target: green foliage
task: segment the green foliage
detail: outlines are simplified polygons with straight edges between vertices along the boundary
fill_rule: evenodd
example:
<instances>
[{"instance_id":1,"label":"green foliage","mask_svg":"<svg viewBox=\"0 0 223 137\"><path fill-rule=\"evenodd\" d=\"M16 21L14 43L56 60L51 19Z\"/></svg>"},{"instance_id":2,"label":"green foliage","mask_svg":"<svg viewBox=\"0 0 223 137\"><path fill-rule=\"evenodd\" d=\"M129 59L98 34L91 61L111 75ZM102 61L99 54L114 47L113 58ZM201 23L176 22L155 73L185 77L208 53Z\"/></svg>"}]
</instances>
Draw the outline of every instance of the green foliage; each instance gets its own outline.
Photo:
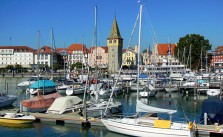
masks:
<instances>
[{"instance_id":1,"label":"green foliage","mask_svg":"<svg viewBox=\"0 0 223 137\"><path fill-rule=\"evenodd\" d=\"M22 69L22 66L20 64L16 64L15 66L15 70L16 68L17 70Z\"/></svg>"},{"instance_id":2,"label":"green foliage","mask_svg":"<svg viewBox=\"0 0 223 137\"><path fill-rule=\"evenodd\" d=\"M57 64L53 64L53 71L60 70L58 69L63 69L63 65L62 65L58 63ZM47 69L48 66L49 65L45 66ZM52 67L51 68L52 70Z\"/></svg>"},{"instance_id":3,"label":"green foliage","mask_svg":"<svg viewBox=\"0 0 223 137\"><path fill-rule=\"evenodd\" d=\"M191 47L191 65L192 69L196 68L200 63L201 58L201 51L202 53L202 57L205 57L208 50L211 50L212 45L209 42L209 40L205 39L204 36L200 36L199 34L188 34L185 36L180 38L179 41L179 42L176 47L174 53L176 58L177 57L182 63L190 65L189 64L189 61L187 61L189 57L190 49L190 45Z\"/></svg>"},{"instance_id":4,"label":"green foliage","mask_svg":"<svg viewBox=\"0 0 223 137\"><path fill-rule=\"evenodd\" d=\"M77 62L77 63L72 64L70 69L71 71L75 69L73 68L80 69L82 68L82 63L81 62ZM83 67L84 67L84 66L83 65Z\"/></svg>"},{"instance_id":5,"label":"green foliage","mask_svg":"<svg viewBox=\"0 0 223 137\"><path fill-rule=\"evenodd\" d=\"M6 68L8 70L13 70L14 68L14 66L12 65L7 65Z\"/></svg>"}]
</instances>

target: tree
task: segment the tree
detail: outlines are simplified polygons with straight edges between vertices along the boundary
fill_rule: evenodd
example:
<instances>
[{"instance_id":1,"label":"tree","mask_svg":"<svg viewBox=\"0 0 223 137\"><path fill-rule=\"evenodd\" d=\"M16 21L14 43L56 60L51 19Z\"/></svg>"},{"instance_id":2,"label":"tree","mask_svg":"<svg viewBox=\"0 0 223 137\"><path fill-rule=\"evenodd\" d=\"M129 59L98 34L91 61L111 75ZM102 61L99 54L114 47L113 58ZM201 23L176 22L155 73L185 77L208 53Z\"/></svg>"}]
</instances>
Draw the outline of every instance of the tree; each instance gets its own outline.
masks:
<instances>
[{"instance_id":1,"label":"tree","mask_svg":"<svg viewBox=\"0 0 223 137\"><path fill-rule=\"evenodd\" d=\"M15 66L15 70L16 68L17 70L22 69L22 66L20 64L16 64Z\"/></svg>"},{"instance_id":2,"label":"tree","mask_svg":"<svg viewBox=\"0 0 223 137\"><path fill-rule=\"evenodd\" d=\"M11 69L9 70L14 69L14 66L12 65L8 65L7 64L6 69Z\"/></svg>"},{"instance_id":3,"label":"tree","mask_svg":"<svg viewBox=\"0 0 223 137\"><path fill-rule=\"evenodd\" d=\"M15 67L15 71L16 69L17 73L21 72L23 67L19 64L16 64Z\"/></svg>"},{"instance_id":4,"label":"tree","mask_svg":"<svg viewBox=\"0 0 223 137\"><path fill-rule=\"evenodd\" d=\"M53 70L53 71L57 71L58 69L62 69L64 67L60 64L58 62L57 64L53 64ZM52 70L52 67L50 67L51 68Z\"/></svg>"},{"instance_id":5,"label":"tree","mask_svg":"<svg viewBox=\"0 0 223 137\"><path fill-rule=\"evenodd\" d=\"M198 67L199 68L201 61L201 54L202 52L202 57L205 57L208 50L211 50L212 45L209 42L209 40L205 39L204 36L200 36L199 34L188 34L184 37L181 37L175 49L174 53L175 55L180 61L189 66L190 61L189 63L190 56L189 58L190 48L191 45L191 68L193 69Z\"/></svg>"},{"instance_id":6,"label":"tree","mask_svg":"<svg viewBox=\"0 0 223 137\"><path fill-rule=\"evenodd\" d=\"M6 69L11 71L14 70L14 66L12 65L8 65L7 64Z\"/></svg>"},{"instance_id":7,"label":"tree","mask_svg":"<svg viewBox=\"0 0 223 137\"><path fill-rule=\"evenodd\" d=\"M72 63L70 70L72 71L75 67L77 69L81 69L82 67L82 63L81 62L77 62L73 64ZM84 67L84 66L83 65L83 67Z\"/></svg>"}]
</instances>

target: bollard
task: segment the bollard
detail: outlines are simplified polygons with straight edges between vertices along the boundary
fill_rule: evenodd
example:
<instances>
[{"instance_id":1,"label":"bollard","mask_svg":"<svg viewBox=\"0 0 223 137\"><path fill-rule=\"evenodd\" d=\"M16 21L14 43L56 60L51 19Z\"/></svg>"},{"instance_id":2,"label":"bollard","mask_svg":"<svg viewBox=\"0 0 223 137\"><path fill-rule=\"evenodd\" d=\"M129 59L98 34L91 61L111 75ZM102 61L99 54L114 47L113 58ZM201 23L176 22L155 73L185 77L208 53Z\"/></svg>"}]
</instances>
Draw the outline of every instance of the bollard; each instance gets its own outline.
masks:
<instances>
[{"instance_id":1,"label":"bollard","mask_svg":"<svg viewBox=\"0 0 223 137\"><path fill-rule=\"evenodd\" d=\"M20 112L23 112L23 107L21 101L20 104Z\"/></svg>"},{"instance_id":2,"label":"bollard","mask_svg":"<svg viewBox=\"0 0 223 137\"><path fill-rule=\"evenodd\" d=\"M207 113L204 113L204 125L207 125Z\"/></svg>"}]
</instances>

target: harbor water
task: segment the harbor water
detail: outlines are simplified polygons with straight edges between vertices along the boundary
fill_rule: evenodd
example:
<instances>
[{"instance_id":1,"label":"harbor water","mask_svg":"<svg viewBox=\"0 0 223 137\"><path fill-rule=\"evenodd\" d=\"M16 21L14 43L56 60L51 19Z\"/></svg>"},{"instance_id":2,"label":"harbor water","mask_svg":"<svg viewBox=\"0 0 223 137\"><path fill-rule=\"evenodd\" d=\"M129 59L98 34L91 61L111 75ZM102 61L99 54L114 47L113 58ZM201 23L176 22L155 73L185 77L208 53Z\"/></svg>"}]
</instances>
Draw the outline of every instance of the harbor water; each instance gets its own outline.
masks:
<instances>
[{"instance_id":1,"label":"harbor water","mask_svg":"<svg viewBox=\"0 0 223 137\"><path fill-rule=\"evenodd\" d=\"M91 126L91 128L82 128L81 125L68 124L62 125L58 125L55 123L44 122L38 123L36 122L26 127L18 127L7 125L0 125L0 133L2 136L15 137L21 136L26 137L43 137L47 136L51 137L81 136L96 137L107 137L114 136L119 137L125 136L108 131L105 127ZM177 110L177 113L173 114L172 119L174 121L185 121L189 120L192 121L196 120L196 123L200 123L202 101L208 97L205 95L201 95L197 96L195 101L194 94L181 94L177 92L171 94L163 92L159 92L156 97L150 98L145 98L141 99L145 104L149 104L153 106L164 108ZM17 88L16 84L24 81L28 78L6 78L0 77L0 93L7 92L10 94L17 95L18 99L13 105L14 108L19 107L21 99L22 100L30 98L30 95L18 88ZM130 90L126 90L124 94L116 96L114 96L114 100L118 100L123 104L124 108L124 114L127 115L135 114L136 100L136 92L131 92ZM164 119L169 118L169 115L158 115Z\"/></svg>"}]
</instances>

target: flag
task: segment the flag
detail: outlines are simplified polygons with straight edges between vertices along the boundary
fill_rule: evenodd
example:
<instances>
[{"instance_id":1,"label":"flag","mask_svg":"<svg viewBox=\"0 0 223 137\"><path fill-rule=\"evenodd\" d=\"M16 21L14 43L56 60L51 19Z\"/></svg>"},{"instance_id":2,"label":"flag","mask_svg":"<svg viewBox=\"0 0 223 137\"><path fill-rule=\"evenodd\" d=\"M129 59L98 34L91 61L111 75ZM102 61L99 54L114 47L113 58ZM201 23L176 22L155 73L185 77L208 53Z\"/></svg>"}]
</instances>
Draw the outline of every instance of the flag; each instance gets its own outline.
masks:
<instances>
[{"instance_id":1,"label":"flag","mask_svg":"<svg viewBox=\"0 0 223 137\"><path fill-rule=\"evenodd\" d=\"M197 128L196 121L194 119L193 124L194 128Z\"/></svg>"}]
</instances>

